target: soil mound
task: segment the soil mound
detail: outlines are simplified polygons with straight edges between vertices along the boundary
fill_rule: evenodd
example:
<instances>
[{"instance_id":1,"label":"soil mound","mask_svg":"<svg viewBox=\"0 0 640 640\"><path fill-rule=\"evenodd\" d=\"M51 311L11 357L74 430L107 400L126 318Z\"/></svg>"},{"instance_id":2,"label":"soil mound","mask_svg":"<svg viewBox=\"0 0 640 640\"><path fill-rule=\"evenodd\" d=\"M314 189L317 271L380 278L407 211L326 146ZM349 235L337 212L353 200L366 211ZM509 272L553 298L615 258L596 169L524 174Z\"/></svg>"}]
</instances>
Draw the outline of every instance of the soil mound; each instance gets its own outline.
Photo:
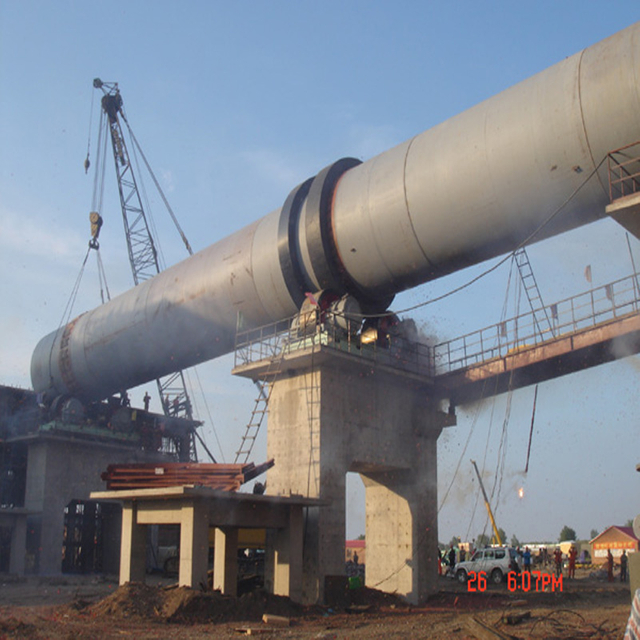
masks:
<instances>
[{"instance_id":1,"label":"soil mound","mask_svg":"<svg viewBox=\"0 0 640 640\"><path fill-rule=\"evenodd\" d=\"M126 618L131 617L150 618L159 617L163 604L163 593L158 589L141 583L131 582L120 587L110 595L94 605L87 607L86 612L93 616L112 616Z\"/></svg>"},{"instance_id":2,"label":"soil mound","mask_svg":"<svg viewBox=\"0 0 640 640\"><path fill-rule=\"evenodd\" d=\"M353 606L362 606L383 607L404 608L408 607L407 602L393 593L387 593L373 588L365 587L348 591L349 604Z\"/></svg>"},{"instance_id":3,"label":"soil mound","mask_svg":"<svg viewBox=\"0 0 640 640\"><path fill-rule=\"evenodd\" d=\"M192 623L221 622L227 620L235 607L235 599L213 592L200 592L184 587L163 592L163 603L161 615L167 622L184 623Z\"/></svg>"},{"instance_id":4,"label":"soil mound","mask_svg":"<svg viewBox=\"0 0 640 640\"><path fill-rule=\"evenodd\" d=\"M203 592L184 587L165 590L152 587L139 583L127 583L99 603L87 607L86 612L93 617L110 616L126 618L133 617L185 624L199 624L238 621L260 621L264 612L289 617L297 617L305 614L305 608L284 597L272 595L262 591L251 592L237 598L222 595L218 592Z\"/></svg>"}]
</instances>

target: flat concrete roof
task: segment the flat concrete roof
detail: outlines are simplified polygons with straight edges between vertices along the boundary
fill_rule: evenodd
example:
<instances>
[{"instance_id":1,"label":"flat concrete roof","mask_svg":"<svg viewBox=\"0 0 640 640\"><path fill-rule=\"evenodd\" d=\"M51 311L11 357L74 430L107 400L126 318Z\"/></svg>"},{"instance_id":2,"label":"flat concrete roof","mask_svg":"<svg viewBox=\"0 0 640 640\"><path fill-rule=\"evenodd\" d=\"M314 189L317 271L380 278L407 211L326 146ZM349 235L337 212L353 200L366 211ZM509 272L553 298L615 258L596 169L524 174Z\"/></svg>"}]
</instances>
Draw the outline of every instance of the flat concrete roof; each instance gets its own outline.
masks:
<instances>
[{"instance_id":1,"label":"flat concrete roof","mask_svg":"<svg viewBox=\"0 0 640 640\"><path fill-rule=\"evenodd\" d=\"M329 503L325 500L304 497L299 495L279 496L228 491L207 487L191 485L182 485L171 487L125 490L97 491L90 493L90 498L98 500L142 501L188 498L201 498L205 499L259 504L305 506L323 506Z\"/></svg>"}]
</instances>

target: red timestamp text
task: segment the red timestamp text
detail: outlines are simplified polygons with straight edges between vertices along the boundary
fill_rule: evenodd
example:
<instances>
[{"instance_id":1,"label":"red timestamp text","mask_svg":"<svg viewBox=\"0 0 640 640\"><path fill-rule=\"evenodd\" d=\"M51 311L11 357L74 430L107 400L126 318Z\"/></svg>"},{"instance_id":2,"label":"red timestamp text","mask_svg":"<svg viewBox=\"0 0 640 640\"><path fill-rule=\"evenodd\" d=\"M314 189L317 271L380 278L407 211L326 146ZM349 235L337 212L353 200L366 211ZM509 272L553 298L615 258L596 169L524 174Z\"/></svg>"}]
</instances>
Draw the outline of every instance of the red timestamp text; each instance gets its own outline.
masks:
<instances>
[{"instance_id":1,"label":"red timestamp text","mask_svg":"<svg viewBox=\"0 0 640 640\"><path fill-rule=\"evenodd\" d=\"M558 591L563 592L563 575L556 576L552 574L535 571L532 572L526 571L518 573L511 571L507 573L507 586L510 591L537 592L549 590L553 592ZM468 592L484 592L487 587L487 573L484 571L469 571L467 578L467 588ZM491 576L493 582L494 576L494 572Z\"/></svg>"},{"instance_id":2,"label":"red timestamp text","mask_svg":"<svg viewBox=\"0 0 640 640\"><path fill-rule=\"evenodd\" d=\"M545 573L538 571L525 571L518 573L512 571L507 574L507 586L510 591L520 590L524 592L532 591L537 592L549 590L553 592L558 591L563 592L563 578L562 574L557 576L549 573Z\"/></svg>"}]
</instances>

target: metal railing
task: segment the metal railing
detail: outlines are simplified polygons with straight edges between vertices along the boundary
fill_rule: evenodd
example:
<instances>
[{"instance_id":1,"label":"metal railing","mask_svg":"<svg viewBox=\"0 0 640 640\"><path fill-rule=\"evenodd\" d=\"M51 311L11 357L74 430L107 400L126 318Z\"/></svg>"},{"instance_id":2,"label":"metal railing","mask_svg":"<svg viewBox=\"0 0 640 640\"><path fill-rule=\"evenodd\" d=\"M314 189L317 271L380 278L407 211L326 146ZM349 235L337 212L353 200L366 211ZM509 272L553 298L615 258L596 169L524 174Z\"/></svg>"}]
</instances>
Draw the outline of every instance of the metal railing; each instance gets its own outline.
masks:
<instances>
[{"instance_id":1,"label":"metal railing","mask_svg":"<svg viewBox=\"0 0 640 640\"><path fill-rule=\"evenodd\" d=\"M434 371L432 349L427 345L393 334L380 341L364 343L359 332L361 323L333 314L327 313L327 317L319 320L317 315L315 311L307 314L299 314L290 319L261 327L257 329L238 333L236 337L235 362L236 367L250 364L265 360L271 360L306 350L318 351L324 348L335 350L394 368L426 376L432 376Z\"/></svg>"},{"instance_id":2,"label":"metal railing","mask_svg":"<svg viewBox=\"0 0 640 640\"><path fill-rule=\"evenodd\" d=\"M319 322L315 312L236 334L235 367L267 360L272 360L307 349L315 351L325 348L333 349L405 371L433 377L515 354L528 348L640 312L640 274L634 274L544 307L551 323L550 327L540 330L534 312L529 312L453 339L431 346L393 335L386 340L364 343L356 327L347 318L341 318L338 324L333 316Z\"/></svg>"},{"instance_id":3,"label":"metal railing","mask_svg":"<svg viewBox=\"0 0 640 640\"><path fill-rule=\"evenodd\" d=\"M637 273L611 283L547 306L545 310L551 320L553 331L538 331L533 311L436 345L434 351L435 375L440 375L517 353L527 348L614 320L639 311L640 307L640 281Z\"/></svg>"},{"instance_id":4,"label":"metal railing","mask_svg":"<svg viewBox=\"0 0 640 640\"><path fill-rule=\"evenodd\" d=\"M640 142L636 142L625 146L608 154L609 192L611 202L623 197L640 192Z\"/></svg>"}]
</instances>

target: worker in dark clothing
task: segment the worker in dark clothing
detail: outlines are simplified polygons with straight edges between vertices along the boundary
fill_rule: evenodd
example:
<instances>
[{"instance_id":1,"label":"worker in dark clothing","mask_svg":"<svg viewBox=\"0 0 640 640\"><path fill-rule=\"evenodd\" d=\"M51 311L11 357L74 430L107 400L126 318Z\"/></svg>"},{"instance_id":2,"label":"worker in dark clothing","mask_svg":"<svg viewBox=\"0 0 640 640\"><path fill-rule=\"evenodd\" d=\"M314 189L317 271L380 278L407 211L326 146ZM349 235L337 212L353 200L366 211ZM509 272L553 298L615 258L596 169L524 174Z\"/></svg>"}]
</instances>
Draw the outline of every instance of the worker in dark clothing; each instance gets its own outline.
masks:
<instances>
[{"instance_id":1,"label":"worker in dark clothing","mask_svg":"<svg viewBox=\"0 0 640 640\"><path fill-rule=\"evenodd\" d=\"M452 574L455 567L456 561L456 554L453 545L451 545L450 550L448 554L448 558L450 569L451 570Z\"/></svg>"},{"instance_id":2,"label":"worker in dark clothing","mask_svg":"<svg viewBox=\"0 0 640 640\"><path fill-rule=\"evenodd\" d=\"M148 392L145 392L145 394L143 398L144 406L144 410L147 411L149 410L149 406L151 397Z\"/></svg>"},{"instance_id":3,"label":"worker in dark clothing","mask_svg":"<svg viewBox=\"0 0 640 640\"><path fill-rule=\"evenodd\" d=\"M620 581L626 583L627 579L628 557L624 549L620 557Z\"/></svg>"},{"instance_id":4,"label":"worker in dark clothing","mask_svg":"<svg viewBox=\"0 0 640 640\"><path fill-rule=\"evenodd\" d=\"M516 576L521 573L520 566L518 562L518 556L517 552L513 552L510 556L510 561L509 566L510 572L513 572Z\"/></svg>"},{"instance_id":5,"label":"worker in dark clothing","mask_svg":"<svg viewBox=\"0 0 640 640\"><path fill-rule=\"evenodd\" d=\"M613 556L610 549L608 549L607 554L607 570L608 580L609 582L613 582L614 578L613 577L613 571L614 561Z\"/></svg>"}]
</instances>

